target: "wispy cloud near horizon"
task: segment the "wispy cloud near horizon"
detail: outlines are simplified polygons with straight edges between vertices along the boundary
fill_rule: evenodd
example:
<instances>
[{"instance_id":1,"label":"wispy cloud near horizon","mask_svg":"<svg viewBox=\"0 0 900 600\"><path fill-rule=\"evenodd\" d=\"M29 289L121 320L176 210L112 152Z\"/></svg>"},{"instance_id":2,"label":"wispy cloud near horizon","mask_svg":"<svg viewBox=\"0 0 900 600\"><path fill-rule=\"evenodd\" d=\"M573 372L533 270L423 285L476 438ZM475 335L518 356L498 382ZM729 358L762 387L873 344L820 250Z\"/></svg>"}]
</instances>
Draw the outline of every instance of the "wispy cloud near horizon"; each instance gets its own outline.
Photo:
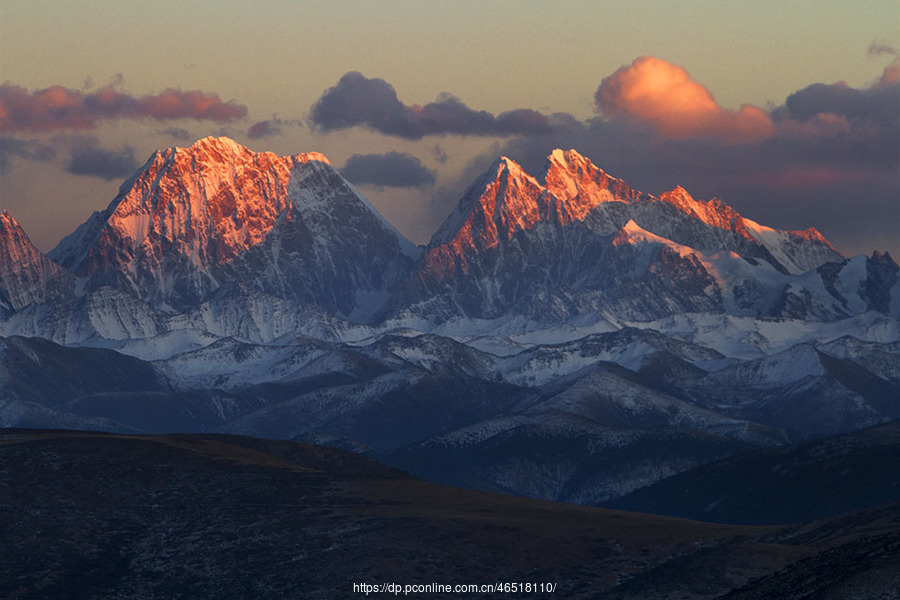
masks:
<instances>
[{"instance_id":1,"label":"wispy cloud near horizon","mask_svg":"<svg viewBox=\"0 0 900 600\"><path fill-rule=\"evenodd\" d=\"M868 48L867 52L869 56L877 56L885 54L896 56L900 53L895 46L880 42L872 42Z\"/></svg>"}]
</instances>

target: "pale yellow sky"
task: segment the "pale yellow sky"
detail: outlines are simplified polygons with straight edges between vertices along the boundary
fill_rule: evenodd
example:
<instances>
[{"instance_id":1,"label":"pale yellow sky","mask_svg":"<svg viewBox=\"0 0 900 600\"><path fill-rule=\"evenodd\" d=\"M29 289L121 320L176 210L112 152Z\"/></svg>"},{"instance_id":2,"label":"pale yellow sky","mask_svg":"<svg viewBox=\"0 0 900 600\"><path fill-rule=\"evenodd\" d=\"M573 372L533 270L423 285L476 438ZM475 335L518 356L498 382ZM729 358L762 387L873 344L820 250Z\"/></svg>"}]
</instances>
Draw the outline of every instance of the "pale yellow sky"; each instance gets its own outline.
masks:
<instances>
[{"instance_id":1,"label":"pale yellow sky","mask_svg":"<svg viewBox=\"0 0 900 600\"><path fill-rule=\"evenodd\" d=\"M512 1L261 1L204 0L170 2L0 0L0 80L35 91L55 84L74 89L94 89L119 80L119 89L134 95L157 93L167 88L200 89L247 106L247 118L226 127L208 122L176 123L194 138L223 132L253 148L287 154L316 149L340 165L353 153L407 151L438 172L438 182L433 190L365 190L376 206L403 231L421 243L437 225L430 195L444 186L460 185L459 175L473 157L496 150L500 139L436 136L413 142L355 129L325 134L313 132L307 125L283 127L283 135L251 140L244 135L251 123L276 116L285 120L305 120L312 104L348 70L389 81L405 104L424 104L449 91L474 109L495 113L517 108L569 113L582 120L595 116L593 95L602 79L639 56L652 55L683 67L727 109L748 103L763 107L782 104L788 95L810 84L843 81L860 88L877 80L891 56L870 56L866 49L874 42L900 47L900 10L895 0L874 0L870 2L686 0L682 2ZM0 180L0 207L8 208L42 249L48 250L92 212L106 207L121 182L67 174L59 165L14 158ZM87 133L109 148L133 147L139 165L157 148L191 143L157 133L173 124L138 121L106 123ZM60 133L15 134L20 138L47 140ZM433 156L436 144L450 157L441 164Z\"/></svg>"}]
</instances>

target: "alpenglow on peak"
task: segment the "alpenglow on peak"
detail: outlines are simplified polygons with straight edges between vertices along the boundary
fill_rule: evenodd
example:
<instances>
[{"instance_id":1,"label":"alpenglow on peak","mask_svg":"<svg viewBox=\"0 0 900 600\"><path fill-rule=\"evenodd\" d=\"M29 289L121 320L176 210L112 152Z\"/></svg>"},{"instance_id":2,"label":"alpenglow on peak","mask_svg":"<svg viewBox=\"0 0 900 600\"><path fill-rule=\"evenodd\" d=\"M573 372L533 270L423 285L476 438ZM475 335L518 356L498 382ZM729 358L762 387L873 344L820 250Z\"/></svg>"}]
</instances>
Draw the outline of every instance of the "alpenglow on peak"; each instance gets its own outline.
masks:
<instances>
[{"instance_id":1,"label":"alpenglow on peak","mask_svg":"<svg viewBox=\"0 0 900 600\"><path fill-rule=\"evenodd\" d=\"M123 187L105 211L99 212L51 251L52 258L87 282L88 288L110 285L135 293L141 300L161 305L166 310L180 311L196 305L224 286L245 285L279 297L299 298L305 303L324 306L344 316L367 314L386 295L385 286L399 276L397 262L410 264L417 254L414 245L397 233L357 191L336 171L322 154L313 152L282 157L270 152L255 152L227 138L205 138L184 149L176 147L154 153L147 162Z\"/></svg>"}]
</instances>

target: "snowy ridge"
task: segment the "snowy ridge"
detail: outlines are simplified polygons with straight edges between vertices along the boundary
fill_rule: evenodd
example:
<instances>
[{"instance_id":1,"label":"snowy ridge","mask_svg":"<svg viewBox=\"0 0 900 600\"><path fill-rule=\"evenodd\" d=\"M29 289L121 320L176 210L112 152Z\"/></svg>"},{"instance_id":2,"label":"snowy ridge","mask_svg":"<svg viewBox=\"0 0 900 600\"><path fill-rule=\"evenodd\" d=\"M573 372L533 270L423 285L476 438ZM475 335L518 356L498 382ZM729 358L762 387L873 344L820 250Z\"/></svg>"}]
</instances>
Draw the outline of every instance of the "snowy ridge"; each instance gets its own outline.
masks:
<instances>
[{"instance_id":1,"label":"snowy ridge","mask_svg":"<svg viewBox=\"0 0 900 600\"><path fill-rule=\"evenodd\" d=\"M251 151L227 138L203 138L191 146L157 152L123 187L105 212L97 213L53 251L66 270L38 253L6 212L0 215L3 230L0 335L42 336L65 344L112 348L141 357L163 359L198 350L224 338L266 346L297 335L382 352L387 338L408 337L411 345L402 349L394 338L395 359L432 371L444 361L467 361L473 375L498 374L516 385L541 385L605 360L638 370L645 356L663 347L634 340L623 351L565 351L552 348L631 327L718 351L722 356L743 360L783 351L799 343L824 343L847 334L868 342L893 343L900 337L900 270L889 256L842 258L816 231L780 232L743 218L720 200L699 201L679 186L657 198L634 190L573 150L553 150L537 179L503 156L469 188L423 254L399 233L317 152L284 157ZM476 359L429 336L441 336L495 357ZM691 363L709 368L712 358Z\"/></svg>"},{"instance_id":2,"label":"snowy ridge","mask_svg":"<svg viewBox=\"0 0 900 600\"><path fill-rule=\"evenodd\" d=\"M814 227L804 231L779 231L759 224L749 219L743 218L742 220L747 230L754 239L767 248L772 255L793 274L803 273L819 266L824 263L838 261L843 258Z\"/></svg>"},{"instance_id":3,"label":"snowy ridge","mask_svg":"<svg viewBox=\"0 0 900 600\"><path fill-rule=\"evenodd\" d=\"M858 265L850 265L816 232L782 232L766 228L744 218L721 200L697 201L680 186L657 197L641 193L602 171L574 150L555 150L548 158L543 173L536 180L504 156L471 186L431 241L416 273L390 303L393 313L405 319L418 317L432 328L457 317L493 320L510 313L545 322L561 321L596 312L616 320L654 320L677 313L709 312L769 318L778 316L831 321L874 309L884 313L887 299L868 293L869 282L850 290L858 276ZM874 288L890 287L890 281L883 281Z\"/></svg>"},{"instance_id":4,"label":"snowy ridge","mask_svg":"<svg viewBox=\"0 0 900 600\"><path fill-rule=\"evenodd\" d=\"M41 253L33 244L19 224L7 211L3 210L0 214L0 317L33 304L38 304L64 297L71 289L73 283L70 275Z\"/></svg>"},{"instance_id":5,"label":"snowy ridge","mask_svg":"<svg viewBox=\"0 0 900 600\"><path fill-rule=\"evenodd\" d=\"M640 192L632 189L624 181L610 176L576 151L555 149L549 156L539 180L556 202L555 217L563 224L581 221L598 205L608 202L634 202L641 197Z\"/></svg>"},{"instance_id":6,"label":"snowy ridge","mask_svg":"<svg viewBox=\"0 0 900 600\"><path fill-rule=\"evenodd\" d=\"M365 197L349 181L334 178L335 172L326 158L318 153L297 155L298 163L292 171L288 192L294 208L306 219L311 220L317 214L327 213L338 192L351 193L356 201L371 213L385 229L395 236L403 254L412 259L417 259L421 254L421 249L403 235L377 211ZM328 189L329 184L335 185L340 189ZM301 156L306 160L298 161Z\"/></svg>"}]
</instances>

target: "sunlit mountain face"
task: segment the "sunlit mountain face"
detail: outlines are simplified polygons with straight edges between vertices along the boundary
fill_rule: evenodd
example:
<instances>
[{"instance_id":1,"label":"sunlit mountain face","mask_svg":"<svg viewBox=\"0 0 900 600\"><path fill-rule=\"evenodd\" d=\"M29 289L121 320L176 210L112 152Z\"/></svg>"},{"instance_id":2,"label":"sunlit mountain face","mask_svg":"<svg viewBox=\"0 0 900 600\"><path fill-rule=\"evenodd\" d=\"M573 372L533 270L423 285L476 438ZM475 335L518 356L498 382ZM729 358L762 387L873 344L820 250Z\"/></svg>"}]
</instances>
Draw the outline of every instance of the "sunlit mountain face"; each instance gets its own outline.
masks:
<instances>
[{"instance_id":1,"label":"sunlit mountain face","mask_svg":"<svg viewBox=\"0 0 900 600\"><path fill-rule=\"evenodd\" d=\"M106 211L98 213L50 253L55 260L85 280L88 288L115 287L166 311L181 311L194 307L222 287L248 285L272 295L321 306L343 317L364 315L376 308L378 299L409 266L417 252L413 245L401 238L331 166L323 155L313 153L280 158L270 153L255 153L226 138L204 138L189 148L157 152L131 180L127 181ZM353 237L340 229L353 229Z\"/></svg>"},{"instance_id":2,"label":"sunlit mountain face","mask_svg":"<svg viewBox=\"0 0 900 600\"><path fill-rule=\"evenodd\" d=\"M123 185L106 210L95 213L45 257L10 214L0 213L0 423L4 427L90 430L134 434L233 434L318 444L353 451L433 481L467 488L587 505L604 504L731 522L822 518L895 500L896 476L853 483L838 503L785 504L783 511L751 510L740 497L716 497L735 469L747 472L771 495L781 484L771 460L803 461L816 488L830 471L821 451L858 475L897 446L892 421L900 417L900 268L889 254L843 257L817 230L779 231L745 218L721 199L699 200L680 186L658 196L639 192L573 150L554 150L536 175L503 156L460 193L460 201L424 248L409 242L318 152L285 156L253 152L226 138L205 138L188 147L158 151ZM697 513L679 491L668 505L653 490L692 489L710 508Z\"/></svg>"}]
</instances>

